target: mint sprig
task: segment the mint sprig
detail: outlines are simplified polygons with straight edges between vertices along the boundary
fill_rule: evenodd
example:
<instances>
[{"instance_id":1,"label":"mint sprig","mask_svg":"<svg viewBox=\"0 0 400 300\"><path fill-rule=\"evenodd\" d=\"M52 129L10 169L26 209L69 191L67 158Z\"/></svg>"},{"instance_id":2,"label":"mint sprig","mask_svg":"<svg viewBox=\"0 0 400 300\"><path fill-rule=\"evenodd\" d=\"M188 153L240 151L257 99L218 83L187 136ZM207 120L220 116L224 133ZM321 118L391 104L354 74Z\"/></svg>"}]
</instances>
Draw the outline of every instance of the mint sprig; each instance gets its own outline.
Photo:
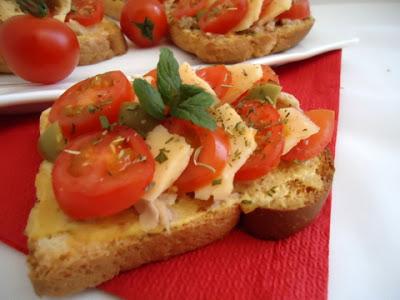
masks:
<instances>
[{"instance_id":1,"label":"mint sprig","mask_svg":"<svg viewBox=\"0 0 400 300\"><path fill-rule=\"evenodd\" d=\"M148 114L157 119L161 120L165 118L165 106L169 107L172 116L190 121L199 126L214 130L217 124L207 110L214 102L214 97L210 94L206 92L201 88L193 85L182 84L179 72L179 65L173 55L172 51L166 48L162 48L159 61L157 67L157 81L158 91L154 88L146 81L142 79L135 79L133 85L141 106Z\"/></svg>"},{"instance_id":2,"label":"mint sprig","mask_svg":"<svg viewBox=\"0 0 400 300\"><path fill-rule=\"evenodd\" d=\"M148 114L156 119L160 120L164 119L164 112L165 106L162 98L159 92L150 85L146 80L140 79L135 79L133 83L134 88L137 95L139 99L139 103Z\"/></svg>"}]
</instances>

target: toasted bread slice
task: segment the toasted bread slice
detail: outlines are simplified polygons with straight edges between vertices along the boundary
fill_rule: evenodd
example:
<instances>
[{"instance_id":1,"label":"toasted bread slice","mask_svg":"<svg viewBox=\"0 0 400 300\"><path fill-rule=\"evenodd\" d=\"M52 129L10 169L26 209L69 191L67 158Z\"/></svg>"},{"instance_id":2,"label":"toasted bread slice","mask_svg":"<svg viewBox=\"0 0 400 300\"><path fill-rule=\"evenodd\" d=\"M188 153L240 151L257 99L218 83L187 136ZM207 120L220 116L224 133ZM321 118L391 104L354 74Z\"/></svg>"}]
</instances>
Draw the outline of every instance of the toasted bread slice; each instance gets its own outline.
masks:
<instances>
[{"instance_id":1,"label":"toasted bread slice","mask_svg":"<svg viewBox=\"0 0 400 300\"><path fill-rule=\"evenodd\" d=\"M78 40L80 47L80 54L79 65L87 65L97 63L125 53L127 52L128 47L125 39L117 24L108 18L104 18L99 24L86 28L75 22L70 25L77 35ZM4 61L0 56L0 73L12 73Z\"/></svg>"},{"instance_id":2,"label":"toasted bread slice","mask_svg":"<svg viewBox=\"0 0 400 300\"><path fill-rule=\"evenodd\" d=\"M271 240L283 239L303 229L313 221L321 210L330 191L334 172L333 159L328 149L319 156L303 162L281 162L278 168L272 171L266 176L257 180L245 184L237 185L236 189L241 195L241 208L244 213L242 214L241 223L244 229L249 233L258 238Z\"/></svg>"},{"instance_id":3,"label":"toasted bread slice","mask_svg":"<svg viewBox=\"0 0 400 300\"><path fill-rule=\"evenodd\" d=\"M298 44L308 33L311 29L315 20L311 17L306 19L293 21L287 20L275 24L255 25L247 30L222 35L206 33L202 32L193 25L194 18L187 20L177 21L172 18L172 14L176 0L167 0L165 4L169 25L171 39L177 46L186 51L195 55L201 60L206 63L235 63L242 62L249 59L263 56L287 50ZM105 13L109 16L119 20L125 0L105 0Z\"/></svg>"}]
</instances>

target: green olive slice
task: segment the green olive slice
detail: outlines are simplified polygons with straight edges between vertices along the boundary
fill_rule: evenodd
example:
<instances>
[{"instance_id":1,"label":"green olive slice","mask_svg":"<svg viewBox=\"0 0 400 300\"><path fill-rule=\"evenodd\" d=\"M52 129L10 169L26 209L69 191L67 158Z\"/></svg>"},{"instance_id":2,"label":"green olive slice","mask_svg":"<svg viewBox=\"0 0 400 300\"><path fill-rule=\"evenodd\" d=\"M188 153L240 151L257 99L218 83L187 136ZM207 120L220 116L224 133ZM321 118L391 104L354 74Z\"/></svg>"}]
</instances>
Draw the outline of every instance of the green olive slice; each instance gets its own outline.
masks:
<instances>
[{"instance_id":1,"label":"green olive slice","mask_svg":"<svg viewBox=\"0 0 400 300\"><path fill-rule=\"evenodd\" d=\"M262 84L254 86L253 88L249 90L248 94L245 99L245 100L252 99L259 99L263 101L265 101L273 105L276 105L276 102L278 97L282 90L281 86L275 84L269 83L265 83L267 84Z\"/></svg>"},{"instance_id":2,"label":"green olive slice","mask_svg":"<svg viewBox=\"0 0 400 300\"><path fill-rule=\"evenodd\" d=\"M120 109L119 122L122 125L128 126L138 132L141 136L145 137L151 130L159 124L159 122L148 114L142 109L138 103L124 103Z\"/></svg>"},{"instance_id":3,"label":"green olive slice","mask_svg":"<svg viewBox=\"0 0 400 300\"><path fill-rule=\"evenodd\" d=\"M43 133L39 138L38 147L39 151L44 158L49 161L54 162L58 155L65 147L66 141L62 133L58 121L50 125Z\"/></svg>"}]
</instances>

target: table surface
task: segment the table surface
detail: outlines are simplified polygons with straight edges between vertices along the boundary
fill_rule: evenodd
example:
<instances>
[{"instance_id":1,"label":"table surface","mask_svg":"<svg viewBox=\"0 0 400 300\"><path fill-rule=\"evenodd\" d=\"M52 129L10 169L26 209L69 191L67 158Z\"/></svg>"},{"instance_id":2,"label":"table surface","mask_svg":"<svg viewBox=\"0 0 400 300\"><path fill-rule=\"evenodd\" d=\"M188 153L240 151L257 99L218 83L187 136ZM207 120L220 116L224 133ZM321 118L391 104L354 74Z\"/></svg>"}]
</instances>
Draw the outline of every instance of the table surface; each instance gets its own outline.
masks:
<instances>
[{"instance_id":1,"label":"table surface","mask_svg":"<svg viewBox=\"0 0 400 300\"><path fill-rule=\"evenodd\" d=\"M400 97L396 90L400 84L400 1L334 1L313 0L312 3L318 26L329 26L335 30L344 30L353 32L362 41L356 46L344 49L342 60L341 101L339 126L336 153L336 171L333 189L330 254L329 299L400 299L400 227L398 223L400 212L400 204L395 196L397 192L400 176ZM25 259L23 255L0 243L0 291L1 299L36 299L26 273ZM113 299L108 295L94 290L90 290L72 299Z\"/></svg>"}]
</instances>

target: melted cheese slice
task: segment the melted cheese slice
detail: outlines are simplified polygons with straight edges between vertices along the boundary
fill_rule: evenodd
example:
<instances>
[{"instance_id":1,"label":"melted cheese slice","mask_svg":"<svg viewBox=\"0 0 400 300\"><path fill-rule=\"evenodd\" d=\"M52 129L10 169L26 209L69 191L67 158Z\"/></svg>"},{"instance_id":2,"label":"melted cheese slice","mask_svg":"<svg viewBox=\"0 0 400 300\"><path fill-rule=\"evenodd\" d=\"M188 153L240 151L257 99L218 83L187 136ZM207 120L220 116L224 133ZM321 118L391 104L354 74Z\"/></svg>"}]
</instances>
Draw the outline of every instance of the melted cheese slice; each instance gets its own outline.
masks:
<instances>
[{"instance_id":1,"label":"melted cheese slice","mask_svg":"<svg viewBox=\"0 0 400 300\"><path fill-rule=\"evenodd\" d=\"M255 139L256 130L247 126L245 123L233 108L229 104L225 104L215 109L214 114L218 123L223 125L223 127L230 137L230 152L227 164L223 170L219 179L221 180L220 184L214 185L211 184L195 191L195 198L203 200L208 200L212 195L216 201L225 200L229 197L233 190L234 186L233 181L236 173L247 160L256 148L257 146Z\"/></svg>"},{"instance_id":2,"label":"melted cheese slice","mask_svg":"<svg viewBox=\"0 0 400 300\"><path fill-rule=\"evenodd\" d=\"M292 0L272 0L272 1L267 8L261 14L258 22L261 24L265 24L272 20L279 15L284 12L290 9L292 5Z\"/></svg>"},{"instance_id":3,"label":"melted cheese slice","mask_svg":"<svg viewBox=\"0 0 400 300\"><path fill-rule=\"evenodd\" d=\"M230 31L235 32L236 32L245 30L249 28L259 19L261 11L262 11L262 7L264 0L248 0L248 9L246 14L243 18L238 25L237 25Z\"/></svg>"},{"instance_id":4,"label":"melted cheese slice","mask_svg":"<svg viewBox=\"0 0 400 300\"><path fill-rule=\"evenodd\" d=\"M184 138L174 134L170 134L165 127L159 125L152 130L147 136L146 141L154 158L156 158L162 151L166 157L166 160L162 162L155 160L155 171L152 184L142 198L148 201L153 201L172 185L185 169L189 162L193 150L189 144L187 144Z\"/></svg>"},{"instance_id":5,"label":"melted cheese slice","mask_svg":"<svg viewBox=\"0 0 400 300\"><path fill-rule=\"evenodd\" d=\"M185 84L195 85L199 87L204 89L207 92L216 97L216 93L206 81L199 77L189 64L185 62L179 66L179 72L182 82Z\"/></svg>"},{"instance_id":6,"label":"melted cheese slice","mask_svg":"<svg viewBox=\"0 0 400 300\"><path fill-rule=\"evenodd\" d=\"M223 102L230 103L234 101L246 91L253 87L254 83L261 79L263 75L262 69L260 65L252 64L237 64L232 66L227 65L226 68L230 71L232 76L232 80L231 87L221 99Z\"/></svg>"},{"instance_id":7,"label":"melted cheese slice","mask_svg":"<svg viewBox=\"0 0 400 300\"><path fill-rule=\"evenodd\" d=\"M293 107L279 109L278 111L284 124L284 131L285 143L284 148L283 155L290 151L290 150L302 140L307 138L319 131L319 127L308 118L304 113Z\"/></svg>"}]
</instances>

